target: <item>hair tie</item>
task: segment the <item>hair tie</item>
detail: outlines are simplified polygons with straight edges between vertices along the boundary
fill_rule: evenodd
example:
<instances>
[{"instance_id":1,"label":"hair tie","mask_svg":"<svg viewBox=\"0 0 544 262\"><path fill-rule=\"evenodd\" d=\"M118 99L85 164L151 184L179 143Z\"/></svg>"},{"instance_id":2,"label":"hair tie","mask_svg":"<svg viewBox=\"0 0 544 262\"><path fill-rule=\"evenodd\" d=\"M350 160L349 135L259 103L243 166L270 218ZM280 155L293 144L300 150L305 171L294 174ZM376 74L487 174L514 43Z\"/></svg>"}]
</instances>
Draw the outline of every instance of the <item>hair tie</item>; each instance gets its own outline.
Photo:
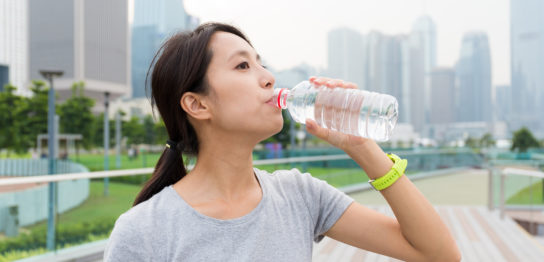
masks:
<instances>
[{"instance_id":1,"label":"hair tie","mask_svg":"<svg viewBox=\"0 0 544 262\"><path fill-rule=\"evenodd\" d=\"M167 147L172 150L177 150L177 143L171 140L167 140L166 144L166 148Z\"/></svg>"}]
</instances>

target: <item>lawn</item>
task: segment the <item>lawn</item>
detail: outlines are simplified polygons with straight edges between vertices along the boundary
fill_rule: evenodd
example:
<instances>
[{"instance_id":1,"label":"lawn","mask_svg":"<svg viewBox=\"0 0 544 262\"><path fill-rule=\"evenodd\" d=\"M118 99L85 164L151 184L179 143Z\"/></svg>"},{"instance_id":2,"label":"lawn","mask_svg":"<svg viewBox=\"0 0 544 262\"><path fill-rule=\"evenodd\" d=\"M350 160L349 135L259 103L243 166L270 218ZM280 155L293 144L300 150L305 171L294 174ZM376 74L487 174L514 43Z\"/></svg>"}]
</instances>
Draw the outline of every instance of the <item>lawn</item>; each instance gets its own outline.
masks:
<instances>
[{"instance_id":1,"label":"lawn","mask_svg":"<svg viewBox=\"0 0 544 262\"><path fill-rule=\"evenodd\" d=\"M83 204L63 214L59 214L57 218L57 229L62 226L66 227L86 225L84 223L92 224L107 222L108 225L112 225L119 215L130 209L135 198L141 188L139 185L133 185L114 182L109 182L109 196L105 197L103 194L103 181L92 181L90 184L90 196ZM27 250L14 250L0 255L0 262L13 260L41 254L48 252L44 247ZM45 232L48 223L45 221L32 226L21 228L21 232L37 232L41 231ZM83 242L91 242L107 238L110 233L102 233L98 235L88 235ZM70 243L63 246L63 248L84 244L81 241L76 243ZM15 239L20 239L21 235Z\"/></svg>"},{"instance_id":2,"label":"lawn","mask_svg":"<svg viewBox=\"0 0 544 262\"><path fill-rule=\"evenodd\" d=\"M120 169L131 169L147 167L154 167L160 156L160 153L147 153L145 154L139 154L137 158L130 159L126 154L121 155L121 165ZM91 171L100 171L104 170L104 156L95 154L84 154L77 156L71 156L70 160L83 165L87 167ZM115 155L108 156L109 162L109 170L113 170L118 169L116 163L117 156Z\"/></svg>"},{"instance_id":3,"label":"lawn","mask_svg":"<svg viewBox=\"0 0 544 262\"><path fill-rule=\"evenodd\" d=\"M131 207L134 200L141 188L141 186L112 182L109 183L109 196L103 196L103 181L92 181L90 184L90 196L83 204L67 212L58 215L58 224L73 224L83 222L89 222L106 219L113 221L115 221L119 215L123 213ZM39 227L46 227L46 222L41 223L27 228L30 229L35 229Z\"/></svg>"},{"instance_id":4,"label":"lawn","mask_svg":"<svg viewBox=\"0 0 544 262\"><path fill-rule=\"evenodd\" d=\"M336 187L340 187L356 183L362 183L368 181L368 179L363 170L357 167L347 168L330 168L310 167L305 171L310 173L315 177L326 180L332 185ZM136 159L129 159L127 155L121 155L121 169L129 169L147 167L154 167L154 166L161 155L157 153L151 153L147 154L140 154ZM89 154L85 154L78 157L74 157L70 159L85 166L91 171L100 171L104 170L104 155ZM257 168L271 172L275 170L297 168L302 171L304 170L301 163L296 164L259 165L258 164ZM116 170L116 156L109 156L109 170Z\"/></svg>"},{"instance_id":5,"label":"lawn","mask_svg":"<svg viewBox=\"0 0 544 262\"><path fill-rule=\"evenodd\" d=\"M544 204L543 195L543 188L542 181L538 182L525 188L507 200L507 204L529 205L532 204Z\"/></svg>"}]
</instances>

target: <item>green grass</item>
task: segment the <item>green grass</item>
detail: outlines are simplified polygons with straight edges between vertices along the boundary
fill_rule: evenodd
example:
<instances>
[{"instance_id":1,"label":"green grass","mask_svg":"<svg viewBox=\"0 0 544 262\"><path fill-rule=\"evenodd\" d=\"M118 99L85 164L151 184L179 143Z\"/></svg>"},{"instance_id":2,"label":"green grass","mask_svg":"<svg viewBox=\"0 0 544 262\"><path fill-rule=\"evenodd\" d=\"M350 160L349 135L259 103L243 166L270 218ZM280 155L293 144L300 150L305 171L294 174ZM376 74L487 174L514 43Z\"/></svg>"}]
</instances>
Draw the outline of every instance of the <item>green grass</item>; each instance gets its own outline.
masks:
<instances>
[{"instance_id":1,"label":"green grass","mask_svg":"<svg viewBox=\"0 0 544 262\"><path fill-rule=\"evenodd\" d=\"M365 173L361 168L333 168L313 167L309 166L305 172L309 173L313 176L320 179L325 180L330 184L335 187L341 187L353 184L367 182L368 178ZM293 165L289 164L280 164L276 165L259 165L255 167L270 172L277 170L289 170L292 168L298 168L302 172L304 172L301 164L297 164Z\"/></svg>"},{"instance_id":2,"label":"green grass","mask_svg":"<svg viewBox=\"0 0 544 262\"><path fill-rule=\"evenodd\" d=\"M109 196L103 196L103 181L91 181L90 186L90 196L83 204L67 212L58 215L58 224L73 224L83 222L90 222L98 220L107 219L114 221L123 213L129 209L130 209L135 198L141 189L141 187L137 185L132 185L113 182L109 182ZM46 222L43 222L27 228L28 229L35 229L48 226Z\"/></svg>"},{"instance_id":3,"label":"green grass","mask_svg":"<svg viewBox=\"0 0 544 262\"><path fill-rule=\"evenodd\" d=\"M148 167L154 167L160 156L160 153L147 153L145 154L139 154L137 158L129 159L128 155L121 155L121 165L120 169L130 169ZM70 157L70 160L83 165L87 167L91 171L100 171L104 170L104 156L95 154L85 154L77 156L74 155ZM116 166L116 155L111 155L108 157L109 161L109 170L113 170L118 169Z\"/></svg>"},{"instance_id":4,"label":"green grass","mask_svg":"<svg viewBox=\"0 0 544 262\"><path fill-rule=\"evenodd\" d=\"M29 152L22 154L17 154L13 152L12 152L8 155L6 151L0 151L0 159L4 158L15 159L21 159L30 158L32 157L30 153Z\"/></svg>"},{"instance_id":5,"label":"green grass","mask_svg":"<svg viewBox=\"0 0 544 262\"><path fill-rule=\"evenodd\" d=\"M71 225L80 224L86 222L101 221L108 220L114 222L121 214L130 209L135 198L141 189L141 186L112 182L109 183L109 196L103 196L103 180L91 181L90 186L90 193L89 197L84 203L77 207L57 216L57 226L62 225ZM42 254L48 252L45 248L25 251L13 251L0 255L0 262L9 261ZM47 225L46 221L27 227L21 228L21 232L27 232L35 230L46 229ZM87 236L86 242L92 242L107 238L110 234L91 235ZM63 247L64 248L80 245L84 243L79 243L75 244L70 244Z\"/></svg>"},{"instance_id":6,"label":"green grass","mask_svg":"<svg viewBox=\"0 0 544 262\"><path fill-rule=\"evenodd\" d=\"M544 204L542 186L542 181L538 182L525 188L507 200L507 204L517 204L521 205L540 204Z\"/></svg>"}]
</instances>

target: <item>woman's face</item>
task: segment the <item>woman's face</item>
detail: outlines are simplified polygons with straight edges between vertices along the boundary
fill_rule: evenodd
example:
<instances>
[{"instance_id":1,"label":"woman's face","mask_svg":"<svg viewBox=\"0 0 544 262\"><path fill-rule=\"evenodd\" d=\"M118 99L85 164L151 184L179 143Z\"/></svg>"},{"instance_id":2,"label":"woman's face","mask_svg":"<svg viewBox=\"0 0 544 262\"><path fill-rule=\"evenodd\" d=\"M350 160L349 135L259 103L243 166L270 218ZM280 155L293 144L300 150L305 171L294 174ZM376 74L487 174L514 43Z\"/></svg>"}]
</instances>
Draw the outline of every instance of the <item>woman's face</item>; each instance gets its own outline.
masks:
<instances>
[{"instance_id":1,"label":"woman's face","mask_svg":"<svg viewBox=\"0 0 544 262\"><path fill-rule=\"evenodd\" d=\"M224 32L217 32L212 36L209 47L212 52L212 59L207 70L207 81L210 87L210 97L211 123L213 127L225 131L243 135L255 136L259 139L265 139L281 130L283 123L281 109L277 108L272 101L273 91L275 80L272 74L262 66L259 56L251 46L243 39L233 34Z\"/></svg>"}]
</instances>

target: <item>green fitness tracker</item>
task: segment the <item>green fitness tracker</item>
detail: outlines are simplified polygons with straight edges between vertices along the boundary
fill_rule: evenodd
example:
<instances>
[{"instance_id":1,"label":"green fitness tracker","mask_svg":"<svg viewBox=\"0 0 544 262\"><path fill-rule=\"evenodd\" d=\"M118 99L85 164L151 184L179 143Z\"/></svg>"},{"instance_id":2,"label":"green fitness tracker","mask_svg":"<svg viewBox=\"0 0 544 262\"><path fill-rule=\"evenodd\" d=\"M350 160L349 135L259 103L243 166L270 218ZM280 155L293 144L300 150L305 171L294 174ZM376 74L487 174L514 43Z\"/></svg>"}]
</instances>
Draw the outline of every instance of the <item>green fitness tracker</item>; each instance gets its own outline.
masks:
<instances>
[{"instance_id":1,"label":"green fitness tracker","mask_svg":"<svg viewBox=\"0 0 544 262\"><path fill-rule=\"evenodd\" d=\"M394 154L386 154L392 160L394 164L389 172L383 176L374 180L368 181L372 188L378 191L384 190L390 186L400 178L404 173L407 166L407 160L401 158Z\"/></svg>"}]
</instances>

